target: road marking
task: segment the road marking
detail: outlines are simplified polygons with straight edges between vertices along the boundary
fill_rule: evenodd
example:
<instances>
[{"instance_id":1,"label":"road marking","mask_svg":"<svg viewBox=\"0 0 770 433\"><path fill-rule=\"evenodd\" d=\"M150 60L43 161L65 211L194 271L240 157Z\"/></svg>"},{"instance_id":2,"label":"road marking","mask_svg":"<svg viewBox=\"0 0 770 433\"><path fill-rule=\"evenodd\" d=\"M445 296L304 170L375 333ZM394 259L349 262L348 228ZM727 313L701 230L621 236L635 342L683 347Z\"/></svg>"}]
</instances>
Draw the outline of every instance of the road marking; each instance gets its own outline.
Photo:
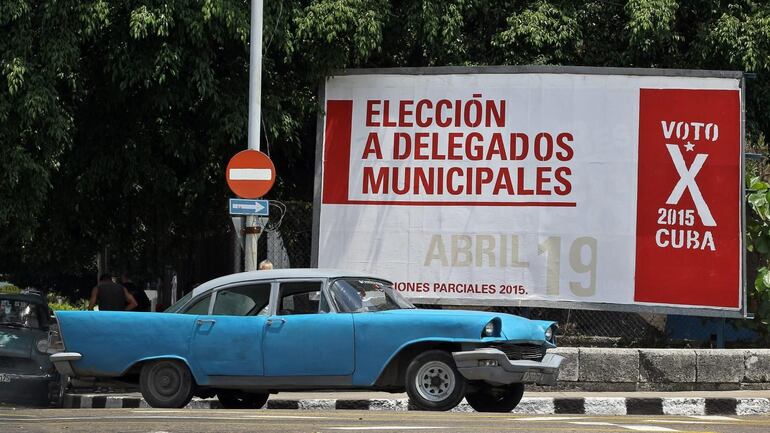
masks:
<instances>
[{"instance_id":1,"label":"road marking","mask_svg":"<svg viewBox=\"0 0 770 433\"><path fill-rule=\"evenodd\" d=\"M743 421L739 419L731 417L714 415L700 415L698 416L689 416L692 418L704 420L721 421Z\"/></svg>"},{"instance_id":2,"label":"road marking","mask_svg":"<svg viewBox=\"0 0 770 433\"><path fill-rule=\"evenodd\" d=\"M296 415L298 416L286 415L244 415L243 418L249 418L256 419L260 418L269 419L339 419L339 417L335 418L328 417L324 416L302 416Z\"/></svg>"},{"instance_id":3,"label":"road marking","mask_svg":"<svg viewBox=\"0 0 770 433\"><path fill-rule=\"evenodd\" d=\"M250 418L281 419L333 419L326 416L298 415L251 415L246 412L228 412L233 415L242 418ZM186 409L182 410L132 410L131 413L149 413L159 415L167 413L190 413L191 410Z\"/></svg>"},{"instance_id":4,"label":"road marking","mask_svg":"<svg viewBox=\"0 0 770 433\"><path fill-rule=\"evenodd\" d=\"M603 422L595 421L597 422L589 421L583 421L581 422L570 422L570 424L582 425L595 426L615 426L618 424L615 424L607 422Z\"/></svg>"},{"instance_id":5,"label":"road marking","mask_svg":"<svg viewBox=\"0 0 770 433\"><path fill-rule=\"evenodd\" d=\"M191 413L190 409L170 410L172 409L151 409L149 410L133 410L130 412L135 413L152 413L156 414L171 413Z\"/></svg>"},{"instance_id":6,"label":"road marking","mask_svg":"<svg viewBox=\"0 0 770 433\"><path fill-rule=\"evenodd\" d=\"M639 425L633 425L621 424L605 422L599 422L586 421L582 422L570 422L570 424L582 425L591 426L605 426L618 427L630 430L639 431L666 432L678 432L679 430L672 429L664 427L657 426Z\"/></svg>"},{"instance_id":7,"label":"road marking","mask_svg":"<svg viewBox=\"0 0 770 433\"><path fill-rule=\"evenodd\" d=\"M341 427L329 427L324 429L329 430L348 430L352 431L371 430L417 430L436 429L440 429L447 430L451 427L424 426L394 426L390 425L388 426L363 426Z\"/></svg>"},{"instance_id":8,"label":"road marking","mask_svg":"<svg viewBox=\"0 0 770 433\"><path fill-rule=\"evenodd\" d=\"M271 180L272 176L272 173L270 169L259 169L237 168L231 168L229 174L230 180L243 180L266 181Z\"/></svg>"},{"instance_id":9,"label":"road marking","mask_svg":"<svg viewBox=\"0 0 770 433\"><path fill-rule=\"evenodd\" d=\"M38 417L32 418L10 417L0 417L0 421L87 421L116 420L118 419L125 420L145 420L149 419L168 420L202 420L231 421L235 419L245 419L231 416L226 417L222 416L218 417L208 416L164 416L160 415L156 416L140 415L138 416L90 416L68 417Z\"/></svg>"},{"instance_id":10,"label":"road marking","mask_svg":"<svg viewBox=\"0 0 770 433\"><path fill-rule=\"evenodd\" d=\"M588 417L576 417L554 416L549 417L530 417L512 418L508 418L509 420L522 421L555 421L574 420L585 419Z\"/></svg>"},{"instance_id":11,"label":"road marking","mask_svg":"<svg viewBox=\"0 0 770 433\"><path fill-rule=\"evenodd\" d=\"M0 417L0 421L65 421L76 420L83 421L81 420L102 419L113 419L113 417Z\"/></svg>"},{"instance_id":12,"label":"road marking","mask_svg":"<svg viewBox=\"0 0 770 433\"><path fill-rule=\"evenodd\" d=\"M637 431L642 431L663 432L679 432L679 430L658 426L640 425L631 425L617 424L617 426L627 429Z\"/></svg>"},{"instance_id":13,"label":"road marking","mask_svg":"<svg viewBox=\"0 0 770 433\"><path fill-rule=\"evenodd\" d=\"M660 423L683 424L702 424L707 425L720 424L713 422L706 421L688 420L666 420L650 419L645 422Z\"/></svg>"}]
</instances>

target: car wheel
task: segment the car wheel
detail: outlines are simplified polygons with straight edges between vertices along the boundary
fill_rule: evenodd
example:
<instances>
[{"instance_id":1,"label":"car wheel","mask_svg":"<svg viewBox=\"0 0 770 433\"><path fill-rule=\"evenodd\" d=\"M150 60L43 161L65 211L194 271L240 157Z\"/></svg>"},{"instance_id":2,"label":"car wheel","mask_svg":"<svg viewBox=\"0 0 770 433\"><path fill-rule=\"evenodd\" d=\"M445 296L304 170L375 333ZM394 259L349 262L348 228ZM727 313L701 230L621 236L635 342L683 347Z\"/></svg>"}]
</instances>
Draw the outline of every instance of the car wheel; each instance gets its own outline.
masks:
<instances>
[{"instance_id":1,"label":"car wheel","mask_svg":"<svg viewBox=\"0 0 770 433\"><path fill-rule=\"evenodd\" d=\"M507 386L499 387L495 387L487 385L483 385L477 390L473 392L469 392L465 397L469 405L478 412L510 412L518 405L522 398L524 390L524 385L520 383L516 383Z\"/></svg>"},{"instance_id":2,"label":"car wheel","mask_svg":"<svg viewBox=\"0 0 770 433\"><path fill-rule=\"evenodd\" d=\"M160 360L147 363L142 367L140 377L140 390L145 400L151 407L162 408L182 408L190 402L194 389L192 376L188 368L184 363L174 360Z\"/></svg>"},{"instance_id":3,"label":"car wheel","mask_svg":"<svg viewBox=\"0 0 770 433\"><path fill-rule=\"evenodd\" d=\"M465 393L466 380L457 370L452 356L447 352L439 350L431 350L416 356L409 365L406 372L406 390L411 404L416 408L422 410L443 411L452 409L461 401Z\"/></svg>"},{"instance_id":4,"label":"car wheel","mask_svg":"<svg viewBox=\"0 0 770 433\"><path fill-rule=\"evenodd\" d=\"M252 393L236 390L224 390L217 393L217 397L224 408L231 409L258 409L263 407L269 398L269 394L265 393Z\"/></svg>"}]
</instances>

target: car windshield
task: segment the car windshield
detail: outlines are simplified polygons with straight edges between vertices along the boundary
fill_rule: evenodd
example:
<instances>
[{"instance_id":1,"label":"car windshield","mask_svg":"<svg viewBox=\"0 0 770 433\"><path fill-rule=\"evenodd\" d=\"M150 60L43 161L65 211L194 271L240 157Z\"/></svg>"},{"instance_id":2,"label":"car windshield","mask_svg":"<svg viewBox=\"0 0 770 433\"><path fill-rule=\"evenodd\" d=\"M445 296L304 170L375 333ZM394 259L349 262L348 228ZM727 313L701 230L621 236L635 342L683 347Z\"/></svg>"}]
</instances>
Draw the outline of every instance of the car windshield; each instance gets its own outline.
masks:
<instances>
[{"instance_id":1,"label":"car windshield","mask_svg":"<svg viewBox=\"0 0 770 433\"><path fill-rule=\"evenodd\" d=\"M330 288L331 297L341 312L374 312L398 309L411 309L416 308L401 296L388 282L378 280L354 278L344 278L334 281Z\"/></svg>"},{"instance_id":2,"label":"car windshield","mask_svg":"<svg viewBox=\"0 0 770 433\"><path fill-rule=\"evenodd\" d=\"M0 325L7 326L32 328L41 329L41 322L39 314L39 305L21 300L0 298Z\"/></svg>"}]
</instances>

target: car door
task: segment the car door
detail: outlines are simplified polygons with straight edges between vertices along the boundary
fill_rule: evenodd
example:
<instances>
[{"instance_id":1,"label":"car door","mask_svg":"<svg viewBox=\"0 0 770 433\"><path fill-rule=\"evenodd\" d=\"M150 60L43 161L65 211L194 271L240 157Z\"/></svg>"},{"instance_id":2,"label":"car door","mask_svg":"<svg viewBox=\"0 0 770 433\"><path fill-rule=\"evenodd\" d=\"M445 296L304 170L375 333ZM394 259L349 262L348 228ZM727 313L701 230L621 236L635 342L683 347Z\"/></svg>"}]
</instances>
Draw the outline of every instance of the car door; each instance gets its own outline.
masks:
<instances>
[{"instance_id":1,"label":"car door","mask_svg":"<svg viewBox=\"0 0 770 433\"><path fill-rule=\"evenodd\" d=\"M279 283L279 289L274 314L267 319L263 343L265 375L270 377L293 376L351 376L354 370L354 339L352 313L336 313L332 311L322 290L323 281L284 281Z\"/></svg>"},{"instance_id":2,"label":"car door","mask_svg":"<svg viewBox=\"0 0 770 433\"><path fill-rule=\"evenodd\" d=\"M210 314L199 314L195 322L191 348L192 358L199 368L209 376L261 376L264 372L263 360L261 351L263 334L266 321L271 288L270 283L252 283L232 286L217 290L209 307ZM191 308L194 313L202 313L201 309L194 304Z\"/></svg>"}]
</instances>

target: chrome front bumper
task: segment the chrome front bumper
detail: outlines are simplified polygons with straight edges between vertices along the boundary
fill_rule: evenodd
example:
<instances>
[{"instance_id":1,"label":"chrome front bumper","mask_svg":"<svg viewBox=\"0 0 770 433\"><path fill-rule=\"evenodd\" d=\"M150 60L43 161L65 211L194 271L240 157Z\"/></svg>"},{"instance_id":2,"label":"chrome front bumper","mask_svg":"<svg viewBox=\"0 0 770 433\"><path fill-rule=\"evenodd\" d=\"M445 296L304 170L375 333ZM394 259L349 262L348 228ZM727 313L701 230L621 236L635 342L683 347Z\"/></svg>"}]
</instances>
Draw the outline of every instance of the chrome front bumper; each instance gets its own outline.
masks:
<instances>
[{"instance_id":1,"label":"chrome front bumper","mask_svg":"<svg viewBox=\"0 0 770 433\"><path fill-rule=\"evenodd\" d=\"M82 355L78 353L74 352L59 352L61 353L56 353L50 356L50 359L59 373L64 376L75 376L74 371L71 364L72 361L77 361L81 359Z\"/></svg>"},{"instance_id":2,"label":"chrome front bumper","mask_svg":"<svg viewBox=\"0 0 770 433\"><path fill-rule=\"evenodd\" d=\"M469 380L479 380L495 384L507 385L513 383L533 383L541 385L555 385L558 375L559 366L565 358L555 354L546 354L542 361L518 360L509 360L503 351L492 348L482 348L477 350L452 353L459 373Z\"/></svg>"}]
</instances>

